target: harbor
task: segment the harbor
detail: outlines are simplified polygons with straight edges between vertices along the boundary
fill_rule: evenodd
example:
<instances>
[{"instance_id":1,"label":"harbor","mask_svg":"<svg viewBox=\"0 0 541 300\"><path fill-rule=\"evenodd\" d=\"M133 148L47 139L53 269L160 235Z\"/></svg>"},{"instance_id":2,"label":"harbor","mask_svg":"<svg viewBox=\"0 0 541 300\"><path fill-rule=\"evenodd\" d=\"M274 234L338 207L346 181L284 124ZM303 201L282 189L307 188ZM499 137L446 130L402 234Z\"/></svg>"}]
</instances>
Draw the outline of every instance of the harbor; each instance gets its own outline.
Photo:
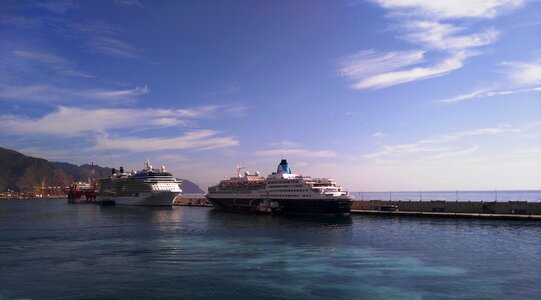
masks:
<instances>
[{"instance_id":1,"label":"harbor","mask_svg":"<svg viewBox=\"0 0 541 300\"><path fill-rule=\"evenodd\" d=\"M540 300L541 292L541 0L414 1L410 0L298 1L3 0L0 12L0 300L176 299L221 300Z\"/></svg>"}]
</instances>

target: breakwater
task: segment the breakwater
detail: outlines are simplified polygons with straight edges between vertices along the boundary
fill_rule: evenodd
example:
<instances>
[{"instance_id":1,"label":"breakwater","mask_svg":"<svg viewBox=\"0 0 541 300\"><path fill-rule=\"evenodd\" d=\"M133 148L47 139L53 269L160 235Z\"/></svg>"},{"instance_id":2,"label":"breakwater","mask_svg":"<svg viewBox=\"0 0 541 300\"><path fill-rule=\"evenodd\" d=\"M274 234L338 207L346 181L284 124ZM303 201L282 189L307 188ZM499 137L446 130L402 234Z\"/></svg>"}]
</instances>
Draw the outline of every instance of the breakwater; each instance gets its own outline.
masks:
<instances>
[{"instance_id":1,"label":"breakwater","mask_svg":"<svg viewBox=\"0 0 541 300\"><path fill-rule=\"evenodd\" d=\"M425 201L401 200L357 200L353 202L352 210L359 210L374 211L391 210L395 207L398 211L405 212L455 213L484 214L519 215L541 215L541 202L516 201L498 202L494 201L490 202L458 201L445 201L441 200Z\"/></svg>"}]
</instances>

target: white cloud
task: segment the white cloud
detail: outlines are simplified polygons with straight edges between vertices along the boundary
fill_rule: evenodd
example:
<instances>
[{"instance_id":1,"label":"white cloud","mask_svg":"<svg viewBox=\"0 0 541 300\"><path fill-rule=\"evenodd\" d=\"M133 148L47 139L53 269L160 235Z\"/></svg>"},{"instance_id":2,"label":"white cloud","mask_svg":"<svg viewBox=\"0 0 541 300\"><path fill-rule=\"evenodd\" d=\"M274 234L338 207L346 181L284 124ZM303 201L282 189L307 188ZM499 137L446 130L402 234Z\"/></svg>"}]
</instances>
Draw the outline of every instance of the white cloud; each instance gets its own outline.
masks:
<instances>
[{"instance_id":1,"label":"white cloud","mask_svg":"<svg viewBox=\"0 0 541 300\"><path fill-rule=\"evenodd\" d=\"M145 8L141 3L140 1L136 0L116 0L113 2L115 5L122 6L136 6L144 9Z\"/></svg>"},{"instance_id":2,"label":"white cloud","mask_svg":"<svg viewBox=\"0 0 541 300\"><path fill-rule=\"evenodd\" d=\"M63 0L59 0L57 1L37 1L31 2L34 7L44 8L50 11L51 12L58 14L63 14L68 10L77 7L74 1Z\"/></svg>"},{"instance_id":3,"label":"white cloud","mask_svg":"<svg viewBox=\"0 0 541 300\"><path fill-rule=\"evenodd\" d=\"M496 29L491 28L476 32L468 32L468 27L455 25L457 18L491 18L520 5L523 1L515 0L510 0L436 1L408 0L404 1L392 0L373 0L378 4L390 10L388 17L396 21L395 30L399 32L399 37L422 48L416 50L399 52L377 53L373 50L362 51L343 60L340 64L340 75L356 82L349 86L355 89L375 89L388 87L400 84L442 76L463 67L467 58L483 52L471 49L493 44L498 38L500 33ZM439 55L431 55L433 51ZM424 63L423 67L418 65Z\"/></svg>"},{"instance_id":4,"label":"white cloud","mask_svg":"<svg viewBox=\"0 0 541 300\"><path fill-rule=\"evenodd\" d=\"M417 67L405 70L394 71L375 75L369 76L352 85L353 89L382 88L409 82L419 80L438 77L446 74L462 67L465 59L471 55L471 54L465 52L461 52L447 58L435 65L427 67Z\"/></svg>"},{"instance_id":5,"label":"white cloud","mask_svg":"<svg viewBox=\"0 0 541 300\"><path fill-rule=\"evenodd\" d=\"M305 157L322 158L335 157L337 156L336 152L324 150L316 151L304 149L300 144L294 142L288 141L283 141L270 144L276 149L264 150L257 151L254 153L258 156L287 158L288 157Z\"/></svg>"},{"instance_id":6,"label":"white cloud","mask_svg":"<svg viewBox=\"0 0 541 300\"><path fill-rule=\"evenodd\" d=\"M39 63L40 64L48 66L49 68L57 71L62 74L67 76L74 77L93 78L94 76L86 72L80 71L75 69L69 61L59 56L54 54L41 51L13 50L13 53L18 57L24 58L30 61Z\"/></svg>"},{"instance_id":7,"label":"white cloud","mask_svg":"<svg viewBox=\"0 0 541 300\"><path fill-rule=\"evenodd\" d=\"M178 137L160 137L150 138L130 137L126 138L120 137L109 138L108 136L97 136L95 148L99 150L114 149L120 149L135 152L145 152L165 150L184 150L188 149L207 150L230 147L236 146L239 144L238 140L232 137L217 137L218 132L211 130L201 130L197 131L189 131Z\"/></svg>"},{"instance_id":8,"label":"white cloud","mask_svg":"<svg viewBox=\"0 0 541 300\"><path fill-rule=\"evenodd\" d=\"M94 51L103 54L120 57L129 58L136 58L140 56L140 51L135 47L129 43L121 40L119 38L108 36L95 36L86 41L86 44Z\"/></svg>"},{"instance_id":9,"label":"white cloud","mask_svg":"<svg viewBox=\"0 0 541 300\"><path fill-rule=\"evenodd\" d=\"M490 44L497 40L499 32L492 28L478 33L462 35L458 34L467 28L457 26L447 23L442 23L438 21L428 20L422 20L420 21L412 21L406 22L406 28L410 31L406 36L407 40L416 42L429 48L446 51L459 50L475 47L478 47Z\"/></svg>"},{"instance_id":10,"label":"white cloud","mask_svg":"<svg viewBox=\"0 0 541 300\"><path fill-rule=\"evenodd\" d=\"M3 124L0 131L6 134L16 135L21 134L27 135L32 134L77 135L84 133L99 132L105 132L109 130L118 130L122 129L141 130L185 125L189 119L206 117L216 112L220 106L202 106L189 109L155 109L145 108L129 109L96 109L68 107L61 107L56 111L50 113L40 118L30 118L25 116L8 114L0 115L0 122Z\"/></svg>"},{"instance_id":11,"label":"white cloud","mask_svg":"<svg viewBox=\"0 0 541 300\"><path fill-rule=\"evenodd\" d=\"M541 60L535 60L537 61L523 62L508 62L502 63L502 65L508 67L508 75L510 79L518 85L524 86L537 85L541 85Z\"/></svg>"},{"instance_id":12,"label":"white cloud","mask_svg":"<svg viewBox=\"0 0 541 300\"><path fill-rule=\"evenodd\" d=\"M207 116L215 112L220 109L223 109L224 106L220 105L206 105L208 106L203 106L195 108L187 109L179 109L175 110L175 111L178 116L195 118Z\"/></svg>"},{"instance_id":13,"label":"white cloud","mask_svg":"<svg viewBox=\"0 0 541 300\"><path fill-rule=\"evenodd\" d=\"M240 86L238 82L230 82L217 86L216 88L209 92L209 95L213 96L217 96L224 95L232 94L240 90Z\"/></svg>"},{"instance_id":14,"label":"white cloud","mask_svg":"<svg viewBox=\"0 0 541 300\"><path fill-rule=\"evenodd\" d=\"M391 146L386 145L382 147L382 149L377 152L365 155L364 154L364 158L369 160L376 159L387 156L401 154L401 155L406 154L412 154L432 152L438 152L450 150L452 148L444 147L437 147L421 146L425 143L421 143L403 144L399 145Z\"/></svg>"},{"instance_id":15,"label":"white cloud","mask_svg":"<svg viewBox=\"0 0 541 300\"><path fill-rule=\"evenodd\" d=\"M149 93L150 89L146 86L129 89L120 90L106 89L70 89L62 88L50 85L34 85L22 86L0 85L0 99L21 101L28 102L66 103L72 103L75 101L83 101L88 100L113 102L120 101L134 101L140 96Z\"/></svg>"},{"instance_id":16,"label":"white cloud","mask_svg":"<svg viewBox=\"0 0 541 300\"><path fill-rule=\"evenodd\" d=\"M272 147L277 148L283 149L292 148L297 148L301 147L299 143L290 141L281 141L279 142L274 142L270 144Z\"/></svg>"},{"instance_id":17,"label":"white cloud","mask_svg":"<svg viewBox=\"0 0 541 300\"><path fill-rule=\"evenodd\" d=\"M27 58L31 60L37 61L42 63L54 65L67 65L68 61L56 55L48 53L42 52L32 51L18 50L14 50L13 53L18 56L21 57Z\"/></svg>"},{"instance_id":18,"label":"white cloud","mask_svg":"<svg viewBox=\"0 0 541 300\"><path fill-rule=\"evenodd\" d=\"M481 97L486 94L488 90L486 89L478 89L480 90L475 90L471 92L464 94L463 94L449 98L441 99L436 101L436 102L445 103L451 103L458 102L474 98Z\"/></svg>"},{"instance_id":19,"label":"white cloud","mask_svg":"<svg viewBox=\"0 0 541 300\"><path fill-rule=\"evenodd\" d=\"M379 159L387 157L397 157L406 155L430 153L435 152L440 152L430 157L437 158L451 156L454 154L463 154L472 153L478 149L472 150L466 153L464 149L455 149L458 147L448 144L451 142L474 136L489 136L507 133L517 133L523 130L520 128L515 128L506 126L482 128L472 130L449 133L440 135L412 143L395 145L384 145L379 151L365 155L364 156L365 159L370 160Z\"/></svg>"},{"instance_id":20,"label":"white cloud","mask_svg":"<svg viewBox=\"0 0 541 300\"><path fill-rule=\"evenodd\" d=\"M298 148L300 149L278 149L268 150L256 151L256 155L260 156L277 157L303 157L322 158L335 157L338 155L332 151L314 151Z\"/></svg>"},{"instance_id":21,"label":"white cloud","mask_svg":"<svg viewBox=\"0 0 541 300\"><path fill-rule=\"evenodd\" d=\"M344 59L340 62L341 68L339 72L343 76L353 80L363 78L377 74L388 72L419 63L423 61L424 51L408 51L398 52L378 53L374 50L365 50L359 52Z\"/></svg>"},{"instance_id":22,"label":"white cloud","mask_svg":"<svg viewBox=\"0 0 541 300\"><path fill-rule=\"evenodd\" d=\"M454 157L472 154L472 153L476 152L481 148L477 145L470 148L463 149L455 151L444 152L439 154L427 157L428 160L435 160L448 159Z\"/></svg>"},{"instance_id":23,"label":"white cloud","mask_svg":"<svg viewBox=\"0 0 541 300\"><path fill-rule=\"evenodd\" d=\"M28 18L20 16L0 15L0 24L5 25L13 26L18 28L27 29L33 29L42 27L42 24L40 20L33 18Z\"/></svg>"},{"instance_id":24,"label":"white cloud","mask_svg":"<svg viewBox=\"0 0 541 300\"><path fill-rule=\"evenodd\" d=\"M388 136L387 135L380 131L378 131L374 133L373 132L372 137L376 138L380 138Z\"/></svg>"},{"instance_id":25,"label":"white cloud","mask_svg":"<svg viewBox=\"0 0 541 300\"><path fill-rule=\"evenodd\" d=\"M438 100L434 101L436 102L447 104L454 103L477 98L483 98L488 97L508 95L520 93L533 92L541 92L541 86L537 87L523 89L505 90L491 90L483 89L477 90L464 94L448 98Z\"/></svg>"},{"instance_id":26,"label":"white cloud","mask_svg":"<svg viewBox=\"0 0 541 300\"><path fill-rule=\"evenodd\" d=\"M525 1L519 0L464 0L442 1L408 0L373 0L382 6L389 9L400 9L413 10L417 14L421 14L427 17L438 18L442 19L449 18L492 18L507 11L511 10L521 5Z\"/></svg>"},{"instance_id":27,"label":"white cloud","mask_svg":"<svg viewBox=\"0 0 541 300\"><path fill-rule=\"evenodd\" d=\"M506 62L499 64L506 69L505 73L508 79L505 84L512 87L507 89L495 88L478 89L464 94L434 101L436 102L449 104L477 98L481 98L514 94L532 92L541 92L541 60L537 59L537 60L523 62Z\"/></svg>"},{"instance_id":28,"label":"white cloud","mask_svg":"<svg viewBox=\"0 0 541 300\"><path fill-rule=\"evenodd\" d=\"M98 20L89 21L74 23L68 23L68 22L57 24L55 28L56 32L66 38L77 41L79 46L86 51L102 54L114 57L131 58L136 58L141 56L141 50L123 39L126 35L126 31L117 25Z\"/></svg>"}]
</instances>

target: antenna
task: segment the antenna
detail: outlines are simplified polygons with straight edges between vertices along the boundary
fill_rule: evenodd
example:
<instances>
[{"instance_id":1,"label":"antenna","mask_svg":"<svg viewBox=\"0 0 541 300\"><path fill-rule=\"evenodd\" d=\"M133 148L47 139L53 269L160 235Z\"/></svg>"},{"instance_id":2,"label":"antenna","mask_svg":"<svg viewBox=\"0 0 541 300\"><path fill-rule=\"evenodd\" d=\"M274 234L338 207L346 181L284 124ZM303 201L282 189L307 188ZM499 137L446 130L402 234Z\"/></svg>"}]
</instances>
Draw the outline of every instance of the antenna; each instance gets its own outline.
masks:
<instances>
[{"instance_id":1,"label":"antenna","mask_svg":"<svg viewBox=\"0 0 541 300\"><path fill-rule=\"evenodd\" d=\"M240 162L237 166L237 177L239 177L240 179L241 175L241 170L243 169L247 169L241 165L241 164Z\"/></svg>"},{"instance_id":2,"label":"antenna","mask_svg":"<svg viewBox=\"0 0 541 300\"><path fill-rule=\"evenodd\" d=\"M96 187L96 180L95 167L93 162L92 161L91 177L91 184L95 190Z\"/></svg>"}]
</instances>

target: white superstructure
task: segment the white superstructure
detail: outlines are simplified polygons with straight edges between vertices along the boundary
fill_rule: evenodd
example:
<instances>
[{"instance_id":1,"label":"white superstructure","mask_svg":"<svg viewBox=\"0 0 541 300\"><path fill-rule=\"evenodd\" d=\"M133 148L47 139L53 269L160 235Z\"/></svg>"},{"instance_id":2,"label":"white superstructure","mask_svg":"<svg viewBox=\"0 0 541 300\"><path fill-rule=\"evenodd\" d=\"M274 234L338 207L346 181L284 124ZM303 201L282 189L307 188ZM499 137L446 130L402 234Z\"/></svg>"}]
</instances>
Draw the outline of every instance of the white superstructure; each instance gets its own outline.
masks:
<instances>
[{"instance_id":1,"label":"white superstructure","mask_svg":"<svg viewBox=\"0 0 541 300\"><path fill-rule=\"evenodd\" d=\"M118 205L166 206L171 206L175 197L179 195L182 191L180 187L181 181L173 177L172 174L167 172L164 165L158 169L154 169L148 160L144 169L140 171L125 172L121 166L118 174L114 168L112 175L108 178L99 180L99 188L97 200L105 202L112 201Z\"/></svg>"}]
</instances>

